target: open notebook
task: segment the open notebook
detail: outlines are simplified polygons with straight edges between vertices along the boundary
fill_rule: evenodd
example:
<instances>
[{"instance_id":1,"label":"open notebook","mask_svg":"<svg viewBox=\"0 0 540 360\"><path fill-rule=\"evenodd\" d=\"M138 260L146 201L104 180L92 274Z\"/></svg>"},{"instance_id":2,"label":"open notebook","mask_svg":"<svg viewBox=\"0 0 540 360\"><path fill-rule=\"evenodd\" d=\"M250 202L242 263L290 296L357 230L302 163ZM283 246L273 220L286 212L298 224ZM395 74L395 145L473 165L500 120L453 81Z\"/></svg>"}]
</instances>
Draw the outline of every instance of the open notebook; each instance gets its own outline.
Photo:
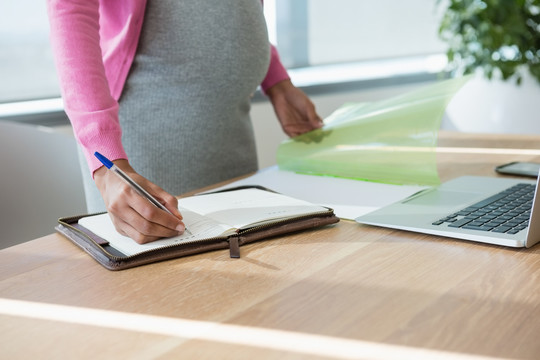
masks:
<instances>
[{"instance_id":1,"label":"open notebook","mask_svg":"<svg viewBox=\"0 0 540 360\"><path fill-rule=\"evenodd\" d=\"M231 257L239 257L239 246L254 241L333 223L340 221L331 209L261 188L251 186L204 194L179 199L179 207L187 230L180 236L163 239L145 244L139 244L129 238L118 233L107 213L60 219L57 229L85 250L103 265L110 269L119 269L139 265L150 262L182 256L223 248L230 248Z\"/></svg>"}]
</instances>

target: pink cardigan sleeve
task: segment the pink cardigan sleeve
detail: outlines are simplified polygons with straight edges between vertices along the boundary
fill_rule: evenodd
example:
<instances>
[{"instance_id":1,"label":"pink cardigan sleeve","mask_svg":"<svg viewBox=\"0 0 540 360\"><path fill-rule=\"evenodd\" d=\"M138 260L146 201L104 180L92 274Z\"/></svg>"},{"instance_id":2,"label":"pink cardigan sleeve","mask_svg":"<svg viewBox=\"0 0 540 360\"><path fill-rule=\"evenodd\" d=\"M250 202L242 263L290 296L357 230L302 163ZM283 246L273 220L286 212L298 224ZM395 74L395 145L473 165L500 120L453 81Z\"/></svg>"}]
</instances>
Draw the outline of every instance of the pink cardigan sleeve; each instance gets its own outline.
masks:
<instances>
[{"instance_id":1,"label":"pink cardigan sleeve","mask_svg":"<svg viewBox=\"0 0 540 360\"><path fill-rule=\"evenodd\" d=\"M290 78L285 68L282 64L280 60L279 55L276 48L271 44L271 55L269 68L265 78L261 84L261 89L265 92L271 87L280 82L284 80L289 80Z\"/></svg>"},{"instance_id":2,"label":"pink cardigan sleeve","mask_svg":"<svg viewBox=\"0 0 540 360\"><path fill-rule=\"evenodd\" d=\"M113 159L127 158L121 142L121 130L118 119L118 103L111 94L103 63L99 29L99 0L48 0L48 8L51 42L61 87L65 110L72 124L75 136L84 151L91 173L102 165L93 155L96 150Z\"/></svg>"}]
</instances>

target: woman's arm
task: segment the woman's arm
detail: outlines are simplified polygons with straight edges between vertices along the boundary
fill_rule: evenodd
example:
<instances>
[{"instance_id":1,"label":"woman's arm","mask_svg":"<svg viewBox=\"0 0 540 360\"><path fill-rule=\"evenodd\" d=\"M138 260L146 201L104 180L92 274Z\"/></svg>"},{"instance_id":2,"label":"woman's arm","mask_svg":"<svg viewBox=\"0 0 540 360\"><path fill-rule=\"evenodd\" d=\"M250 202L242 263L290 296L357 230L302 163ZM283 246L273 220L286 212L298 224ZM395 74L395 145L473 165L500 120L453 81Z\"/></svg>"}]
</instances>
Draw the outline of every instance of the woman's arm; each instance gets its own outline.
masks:
<instances>
[{"instance_id":1,"label":"woman's arm","mask_svg":"<svg viewBox=\"0 0 540 360\"><path fill-rule=\"evenodd\" d=\"M93 151L99 151L112 159L127 158L121 142L121 130L118 119L118 102L112 97L109 87L102 58L102 51L100 45L99 0L48 0L48 8L51 42L61 87L65 110L72 124L75 136L83 150L92 173L102 165L93 156Z\"/></svg>"},{"instance_id":2,"label":"woman's arm","mask_svg":"<svg viewBox=\"0 0 540 360\"><path fill-rule=\"evenodd\" d=\"M264 92L269 96L276 114L284 132L289 136L292 137L320 128L323 124L322 120L317 113L314 105L308 97L299 89L292 84L285 68L281 63L277 50L272 44L271 47L271 54L270 65L266 76L261 85Z\"/></svg>"},{"instance_id":3,"label":"woman's arm","mask_svg":"<svg viewBox=\"0 0 540 360\"><path fill-rule=\"evenodd\" d=\"M102 48L100 44L100 3L96 0L48 0L48 9L51 31L51 41L59 76L66 112L72 124L76 138L83 150L97 186L104 200L112 220L118 232L128 236L141 244L163 237L176 235L184 231L182 217L177 208L177 200L162 189L136 173L129 164L121 142L121 130L118 118L118 103L111 94L102 57ZM111 175L93 155L94 151L99 151L112 160L149 192L161 201L175 216L157 208L134 192L129 186L115 176Z\"/></svg>"},{"instance_id":4,"label":"woman's arm","mask_svg":"<svg viewBox=\"0 0 540 360\"><path fill-rule=\"evenodd\" d=\"M274 45L270 44L270 62L268 70L264 80L261 84L262 90L266 93L268 89L280 82L286 80L291 80L285 68L282 64L279 55L278 51Z\"/></svg>"}]
</instances>

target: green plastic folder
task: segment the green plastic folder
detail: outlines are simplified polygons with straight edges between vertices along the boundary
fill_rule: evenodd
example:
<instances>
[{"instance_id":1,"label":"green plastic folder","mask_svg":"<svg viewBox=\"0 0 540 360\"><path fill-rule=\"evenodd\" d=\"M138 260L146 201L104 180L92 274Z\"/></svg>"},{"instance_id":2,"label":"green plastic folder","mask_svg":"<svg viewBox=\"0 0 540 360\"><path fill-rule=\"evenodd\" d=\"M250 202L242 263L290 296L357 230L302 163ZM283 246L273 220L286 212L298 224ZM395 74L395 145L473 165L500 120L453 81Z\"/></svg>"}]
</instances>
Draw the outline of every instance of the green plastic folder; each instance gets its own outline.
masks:
<instances>
[{"instance_id":1,"label":"green plastic folder","mask_svg":"<svg viewBox=\"0 0 540 360\"><path fill-rule=\"evenodd\" d=\"M436 161L436 149L438 133L444 111L452 97L467 81L469 76L442 81L402 95L378 102L345 104L324 120L324 127L285 141L279 146L277 153L277 162L280 169L307 174L331 176L395 184L435 185L440 183Z\"/></svg>"}]
</instances>

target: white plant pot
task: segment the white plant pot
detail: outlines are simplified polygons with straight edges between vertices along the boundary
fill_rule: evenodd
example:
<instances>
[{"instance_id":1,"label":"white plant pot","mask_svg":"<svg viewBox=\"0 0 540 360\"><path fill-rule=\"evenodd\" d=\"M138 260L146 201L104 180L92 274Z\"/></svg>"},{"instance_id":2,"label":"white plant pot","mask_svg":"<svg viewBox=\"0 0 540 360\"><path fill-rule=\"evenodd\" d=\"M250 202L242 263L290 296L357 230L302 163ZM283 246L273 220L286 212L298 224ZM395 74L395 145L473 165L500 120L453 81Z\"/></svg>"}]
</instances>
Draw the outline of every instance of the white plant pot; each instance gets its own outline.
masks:
<instances>
[{"instance_id":1,"label":"white plant pot","mask_svg":"<svg viewBox=\"0 0 540 360\"><path fill-rule=\"evenodd\" d=\"M455 130L464 132L493 133L536 134L540 134L540 83L527 72L523 77L521 85L516 85L515 81L489 80L477 74L461 89L456 94L449 104L442 122L442 129Z\"/></svg>"}]
</instances>

